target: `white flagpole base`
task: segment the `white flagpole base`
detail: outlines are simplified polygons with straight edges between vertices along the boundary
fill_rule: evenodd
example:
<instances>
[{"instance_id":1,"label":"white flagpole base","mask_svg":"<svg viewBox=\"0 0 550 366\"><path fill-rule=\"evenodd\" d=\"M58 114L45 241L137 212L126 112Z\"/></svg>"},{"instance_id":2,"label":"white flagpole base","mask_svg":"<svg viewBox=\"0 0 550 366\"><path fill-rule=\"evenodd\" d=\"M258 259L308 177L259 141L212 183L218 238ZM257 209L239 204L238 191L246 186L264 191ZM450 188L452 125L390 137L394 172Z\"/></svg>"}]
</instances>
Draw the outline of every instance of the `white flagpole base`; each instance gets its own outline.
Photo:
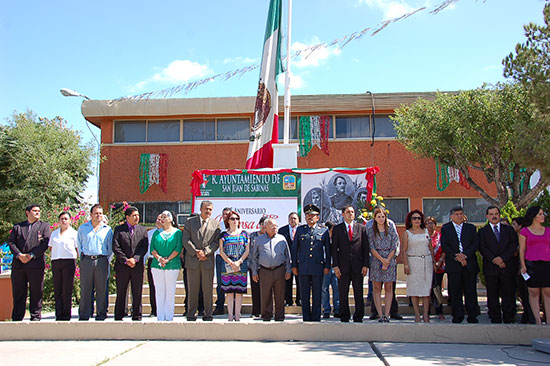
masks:
<instances>
[{"instance_id":1,"label":"white flagpole base","mask_svg":"<svg viewBox=\"0 0 550 366\"><path fill-rule=\"evenodd\" d=\"M274 156L273 168L297 168L297 164L298 144L273 144Z\"/></svg>"}]
</instances>

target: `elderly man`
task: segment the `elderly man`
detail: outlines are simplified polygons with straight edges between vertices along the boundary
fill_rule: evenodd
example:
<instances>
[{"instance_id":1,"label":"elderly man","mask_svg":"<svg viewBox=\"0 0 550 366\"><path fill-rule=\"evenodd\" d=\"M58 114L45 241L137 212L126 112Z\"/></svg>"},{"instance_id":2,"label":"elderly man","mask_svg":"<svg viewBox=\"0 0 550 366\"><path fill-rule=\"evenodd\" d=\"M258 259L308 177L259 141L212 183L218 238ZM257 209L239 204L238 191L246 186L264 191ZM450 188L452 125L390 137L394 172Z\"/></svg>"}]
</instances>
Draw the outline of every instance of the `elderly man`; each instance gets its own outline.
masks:
<instances>
[{"instance_id":1,"label":"elderly man","mask_svg":"<svg viewBox=\"0 0 550 366\"><path fill-rule=\"evenodd\" d=\"M284 311L285 281L289 279L291 271L290 256L286 240L283 236L277 233L278 229L275 219L267 218L264 222L265 233L256 237L252 250L250 261L252 272L252 279L255 283L260 282L261 306L262 321L270 321L273 315L273 301L275 304L275 321L283 321L285 317Z\"/></svg>"},{"instance_id":2,"label":"elderly man","mask_svg":"<svg viewBox=\"0 0 550 366\"><path fill-rule=\"evenodd\" d=\"M112 253L112 248L113 230L104 222L103 209L99 204L94 204L91 209L91 220L85 223L79 227L77 236L78 250L80 254L80 270L81 298L79 308L79 320L88 320L92 314L92 296L95 291L96 307L97 311L95 321L102 321L107 318L108 302L108 293L109 263L110 257Z\"/></svg>"},{"instance_id":3,"label":"elderly man","mask_svg":"<svg viewBox=\"0 0 550 366\"><path fill-rule=\"evenodd\" d=\"M41 318L45 263L44 253L48 247L50 236L50 224L40 221L41 210L39 205L33 204L26 207L25 212L28 219L15 225L11 231L7 242L13 255L12 271L11 276L13 300L12 321L19 321L23 320L25 313L27 293L28 288L30 292L29 308L31 321L39 321Z\"/></svg>"},{"instance_id":4,"label":"elderly man","mask_svg":"<svg viewBox=\"0 0 550 366\"><path fill-rule=\"evenodd\" d=\"M183 245L185 248L185 266L187 272L189 291L189 306L187 313L187 321L196 321L196 314L198 307L199 288L202 288L205 309L203 321L212 321L213 297L214 254L219 244L220 227L219 222L211 218L213 207L212 201L202 201L200 207L200 215L190 218L185 226L183 236Z\"/></svg>"},{"instance_id":5,"label":"elderly man","mask_svg":"<svg viewBox=\"0 0 550 366\"><path fill-rule=\"evenodd\" d=\"M320 227L317 223L319 219L320 209L316 206L311 204L306 206L304 209L307 225L303 225L298 228L292 246L292 271L299 279L301 290L302 313L304 321L320 321L321 317L321 293L323 278L324 275L330 273L330 242L329 233L326 227ZM312 304L310 308L310 293L312 296Z\"/></svg>"}]
</instances>

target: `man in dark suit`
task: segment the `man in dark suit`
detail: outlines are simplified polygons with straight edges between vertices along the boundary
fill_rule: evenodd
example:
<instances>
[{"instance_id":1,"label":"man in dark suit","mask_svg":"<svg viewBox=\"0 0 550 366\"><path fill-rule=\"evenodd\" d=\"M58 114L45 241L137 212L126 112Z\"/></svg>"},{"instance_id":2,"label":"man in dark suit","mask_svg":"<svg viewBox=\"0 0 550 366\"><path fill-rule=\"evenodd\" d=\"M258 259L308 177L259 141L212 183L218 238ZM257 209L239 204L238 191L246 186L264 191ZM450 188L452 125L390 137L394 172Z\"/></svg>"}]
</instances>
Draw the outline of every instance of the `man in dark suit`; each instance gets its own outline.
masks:
<instances>
[{"instance_id":1,"label":"man in dark suit","mask_svg":"<svg viewBox=\"0 0 550 366\"><path fill-rule=\"evenodd\" d=\"M355 221L355 211L352 205L347 205L342 210L344 222L335 226L332 235L332 256L334 271L338 281L340 304L340 318L341 322L349 322L350 314L348 299L350 282L352 283L355 303L355 310L353 318L354 322L362 322L364 314L363 283L363 278L367 275L369 262L369 245L364 226Z\"/></svg>"},{"instance_id":2,"label":"man in dark suit","mask_svg":"<svg viewBox=\"0 0 550 366\"><path fill-rule=\"evenodd\" d=\"M301 297L303 321L320 321L321 317L321 291L323 278L324 274L328 274L330 270L330 240L328 230L324 227L320 227L317 223L319 219L320 210L317 206L310 204L304 208L307 224L298 227L293 243L291 252L292 262L292 270L295 276L298 276L301 288ZM312 304L310 308L310 293L312 297Z\"/></svg>"},{"instance_id":3,"label":"man in dark suit","mask_svg":"<svg viewBox=\"0 0 550 366\"><path fill-rule=\"evenodd\" d=\"M278 231L278 233L284 236L286 240L288 245L289 251L291 250L292 243L299 225L299 218L297 212L291 212L288 217L288 224L282 227ZM296 280L296 305L299 306L301 305L300 298L300 288L298 278L291 273L291 279L286 280L285 289L285 301L287 306L293 306L293 281Z\"/></svg>"},{"instance_id":4,"label":"man in dark suit","mask_svg":"<svg viewBox=\"0 0 550 366\"><path fill-rule=\"evenodd\" d=\"M517 270L517 263L514 259L514 254L517 249L518 243L518 239L517 235L512 227L508 225L504 225L500 223L500 209L495 206L489 206L486 211L486 216L489 222L488 224L479 230L479 250L483 257L483 271L486 281L488 312L489 317L492 323L514 323L516 314L516 296L515 277ZM501 306L499 296L502 300L502 308Z\"/></svg>"},{"instance_id":5,"label":"man in dark suit","mask_svg":"<svg viewBox=\"0 0 550 366\"><path fill-rule=\"evenodd\" d=\"M464 297L468 323L478 323L479 308L478 304L476 287L477 283L477 274L479 271L476 255L479 245L479 238L474 225L464 222L464 214L462 206L458 206L451 209L450 214L451 218L451 222L444 224L441 229L441 242L442 248L446 255L446 270L448 277L448 283L449 295L451 299L453 323L461 323L464 318L464 311L463 294Z\"/></svg>"},{"instance_id":6,"label":"man in dark suit","mask_svg":"<svg viewBox=\"0 0 550 366\"><path fill-rule=\"evenodd\" d=\"M213 207L212 201L202 201L200 207L200 215L190 218L186 223L183 234L183 245L185 249L185 267L187 271L189 294L187 317L187 321L195 321L198 307L199 288L203 288L204 312L203 321L212 321L213 303L214 254L219 245L220 227L219 222L211 218Z\"/></svg>"},{"instance_id":7,"label":"man in dark suit","mask_svg":"<svg viewBox=\"0 0 550 366\"><path fill-rule=\"evenodd\" d=\"M50 224L40 221L41 210L39 205L32 204L26 207L25 212L27 220L14 225L11 231L7 242L13 255L11 278L13 299L12 320L17 321L23 320L25 313L26 306L27 288L30 292L29 307L31 321L39 321L41 318L41 312L42 306L45 263L44 253L48 247L50 236Z\"/></svg>"},{"instance_id":8,"label":"man in dark suit","mask_svg":"<svg viewBox=\"0 0 550 366\"><path fill-rule=\"evenodd\" d=\"M137 321L142 320L142 311L141 311L144 270L144 257L147 252L148 246L148 238L146 229L139 224L139 212L136 207L130 206L125 211L126 222L116 227L114 231L113 240L113 251L116 257L114 267L116 274L116 286L117 294L115 306L115 320L122 320L126 312L125 305L128 285L131 281L132 301L132 320Z\"/></svg>"}]
</instances>

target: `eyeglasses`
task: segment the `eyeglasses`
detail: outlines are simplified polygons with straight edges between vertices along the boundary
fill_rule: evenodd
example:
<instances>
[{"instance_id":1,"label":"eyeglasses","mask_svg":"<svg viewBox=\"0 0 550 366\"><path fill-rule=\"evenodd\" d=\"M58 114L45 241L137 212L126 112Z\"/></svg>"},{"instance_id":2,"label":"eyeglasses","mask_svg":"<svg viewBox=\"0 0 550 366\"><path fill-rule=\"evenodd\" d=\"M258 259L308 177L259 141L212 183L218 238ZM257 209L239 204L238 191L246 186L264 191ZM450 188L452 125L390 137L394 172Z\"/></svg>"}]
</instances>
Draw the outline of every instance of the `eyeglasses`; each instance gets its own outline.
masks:
<instances>
[{"instance_id":1,"label":"eyeglasses","mask_svg":"<svg viewBox=\"0 0 550 366\"><path fill-rule=\"evenodd\" d=\"M236 217L232 217L230 218L229 219L229 220L233 221L237 221L240 219Z\"/></svg>"},{"instance_id":2,"label":"eyeglasses","mask_svg":"<svg viewBox=\"0 0 550 366\"><path fill-rule=\"evenodd\" d=\"M412 218L411 216L411 220L421 220L421 217L417 216L413 216Z\"/></svg>"}]
</instances>

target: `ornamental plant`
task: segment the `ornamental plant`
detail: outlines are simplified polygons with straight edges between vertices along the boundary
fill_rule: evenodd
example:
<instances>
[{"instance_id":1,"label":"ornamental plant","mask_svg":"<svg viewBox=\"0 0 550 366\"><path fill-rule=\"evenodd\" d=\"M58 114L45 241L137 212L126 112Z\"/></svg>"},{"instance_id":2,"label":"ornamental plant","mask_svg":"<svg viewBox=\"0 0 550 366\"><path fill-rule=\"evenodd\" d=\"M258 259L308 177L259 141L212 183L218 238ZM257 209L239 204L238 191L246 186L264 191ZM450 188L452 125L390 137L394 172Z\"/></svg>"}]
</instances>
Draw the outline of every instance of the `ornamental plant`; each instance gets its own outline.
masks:
<instances>
[{"instance_id":1,"label":"ornamental plant","mask_svg":"<svg viewBox=\"0 0 550 366\"><path fill-rule=\"evenodd\" d=\"M359 206L358 209L359 212L356 221L361 223L365 223L374 218L374 212L375 208L379 206L384 208L389 216L389 210L385 209L386 205L383 201L384 200L383 196L377 195L376 193L372 193L372 198L370 202L365 202L364 207Z\"/></svg>"}]
</instances>

